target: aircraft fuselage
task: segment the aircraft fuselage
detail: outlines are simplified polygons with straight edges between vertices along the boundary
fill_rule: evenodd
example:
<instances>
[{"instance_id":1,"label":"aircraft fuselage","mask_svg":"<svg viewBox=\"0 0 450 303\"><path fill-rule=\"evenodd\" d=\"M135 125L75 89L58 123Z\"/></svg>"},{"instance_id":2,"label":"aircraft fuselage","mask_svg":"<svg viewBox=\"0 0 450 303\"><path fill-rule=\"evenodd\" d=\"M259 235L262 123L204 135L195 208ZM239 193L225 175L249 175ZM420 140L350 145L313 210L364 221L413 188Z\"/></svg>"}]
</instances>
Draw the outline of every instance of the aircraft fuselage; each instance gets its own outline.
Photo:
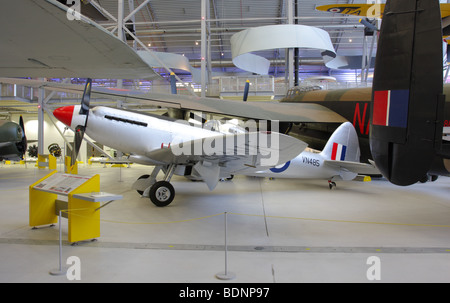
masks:
<instances>
[{"instance_id":1,"label":"aircraft fuselage","mask_svg":"<svg viewBox=\"0 0 450 303\"><path fill-rule=\"evenodd\" d=\"M160 116L156 116L119 109L101 106L91 108L88 118L86 130L86 134L95 141L125 153L144 155L152 151L159 150L184 141L216 136L217 132L199 127L189 125L186 121L170 119ZM73 129L78 125L84 124L85 115L79 115L80 105L64 107L55 110L54 114L61 121Z\"/></svg>"}]
</instances>

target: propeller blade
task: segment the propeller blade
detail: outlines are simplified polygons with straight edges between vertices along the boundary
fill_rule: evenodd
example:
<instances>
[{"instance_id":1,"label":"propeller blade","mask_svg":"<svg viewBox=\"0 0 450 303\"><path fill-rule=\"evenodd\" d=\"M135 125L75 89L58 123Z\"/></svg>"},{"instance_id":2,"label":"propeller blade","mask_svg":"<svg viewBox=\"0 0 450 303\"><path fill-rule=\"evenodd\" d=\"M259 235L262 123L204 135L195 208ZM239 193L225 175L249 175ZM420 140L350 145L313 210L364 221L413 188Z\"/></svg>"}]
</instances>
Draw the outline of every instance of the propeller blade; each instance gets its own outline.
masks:
<instances>
[{"instance_id":1,"label":"propeller blade","mask_svg":"<svg viewBox=\"0 0 450 303\"><path fill-rule=\"evenodd\" d=\"M71 161L71 165L72 167L75 163L77 159L80 148L84 135L85 130L84 126L77 126L76 130L75 128L74 145L72 151Z\"/></svg>"},{"instance_id":2,"label":"propeller blade","mask_svg":"<svg viewBox=\"0 0 450 303\"><path fill-rule=\"evenodd\" d=\"M25 157L25 154L27 150L27 139L26 137L24 123L23 118L21 115L19 121L19 126L21 127L22 131L22 139L20 144L21 146L20 150L22 153L22 161Z\"/></svg>"},{"instance_id":3,"label":"propeller blade","mask_svg":"<svg viewBox=\"0 0 450 303\"><path fill-rule=\"evenodd\" d=\"M86 117L84 125L78 125L75 130L74 141L71 159L71 166L73 166L76 162L81 145L84 135L88 117L90 105L90 97L91 93L92 79L88 77L86 84L83 94L81 102L81 107L79 113L81 115L86 115Z\"/></svg>"},{"instance_id":4,"label":"propeller blade","mask_svg":"<svg viewBox=\"0 0 450 303\"><path fill-rule=\"evenodd\" d=\"M19 124L22 129L23 133L23 136L25 136L25 131L23 118L24 117L20 116Z\"/></svg>"},{"instance_id":5,"label":"propeller blade","mask_svg":"<svg viewBox=\"0 0 450 303\"><path fill-rule=\"evenodd\" d=\"M79 114L84 115L88 115L89 110L90 98L91 93L92 79L88 78L86 84L83 95L81 103L81 107L79 113Z\"/></svg>"},{"instance_id":6,"label":"propeller blade","mask_svg":"<svg viewBox=\"0 0 450 303\"><path fill-rule=\"evenodd\" d=\"M246 81L244 92L243 101L247 101L248 97L250 82L251 81L247 80Z\"/></svg>"},{"instance_id":7,"label":"propeller blade","mask_svg":"<svg viewBox=\"0 0 450 303\"><path fill-rule=\"evenodd\" d=\"M193 112L189 112L189 118L202 123L203 124L207 122L207 121L204 117L200 116Z\"/></svg>"}]
</instances>

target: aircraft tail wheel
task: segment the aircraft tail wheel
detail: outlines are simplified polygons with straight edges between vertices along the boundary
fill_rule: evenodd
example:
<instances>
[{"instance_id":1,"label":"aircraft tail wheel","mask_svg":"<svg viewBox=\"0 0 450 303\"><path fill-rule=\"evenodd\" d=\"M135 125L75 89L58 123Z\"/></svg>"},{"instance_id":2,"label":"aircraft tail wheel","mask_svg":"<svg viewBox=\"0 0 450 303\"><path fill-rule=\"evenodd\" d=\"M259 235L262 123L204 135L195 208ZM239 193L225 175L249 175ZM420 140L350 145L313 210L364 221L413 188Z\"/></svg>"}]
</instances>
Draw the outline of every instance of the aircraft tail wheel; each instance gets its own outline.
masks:
<instances>
[{"instance_id":1,"label":"aircraft tail wheel","mask_svg":"<svg viewBox=\"0 0 450 303\"><path fill-rule=\"evenodd\" d=\"M330 190L337 188L336 187L336 183L332 181L329 181L329 186Z\"/></svg>"},{"instance_id":2,"label":"aircraft tail wheel","mask_svg":"<svg viewBox=\"0 0 450 303\"><path fill-rule=\"evenodd\" d=\"M159 207L163 207L169 205L173 200L175 196L175 191L173 187L169 182L165 181L157 181L151 188L149 194L150 199L152 203Z\"/></svg>"}]
</instances>

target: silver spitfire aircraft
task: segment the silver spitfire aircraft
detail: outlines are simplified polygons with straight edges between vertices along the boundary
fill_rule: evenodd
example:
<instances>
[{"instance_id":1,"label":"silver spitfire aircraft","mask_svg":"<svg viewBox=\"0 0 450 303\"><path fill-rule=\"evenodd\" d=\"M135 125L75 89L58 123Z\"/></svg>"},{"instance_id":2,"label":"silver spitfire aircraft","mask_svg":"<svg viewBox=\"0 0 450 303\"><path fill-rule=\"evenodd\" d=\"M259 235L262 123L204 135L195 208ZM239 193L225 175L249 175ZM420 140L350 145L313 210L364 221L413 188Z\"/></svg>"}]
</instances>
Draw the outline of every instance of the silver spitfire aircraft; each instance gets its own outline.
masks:
<instances>
[{"instance_id":1,"label":"silver spitfire aircraft","mask_svg":"<svg viewBox=\"0 0 450 303\"><path fill-rule=\"evenodd\" d=\"M183 120L177 120L161 116L138 113L120 109L101 106L89 108L91 86L92 80L88 78L81 104L56 108L53 113L55 117L75 131L74 147L72 157L72 166L76 159L84 133L99 143L131 155L129 159L136 163L155 166L151 175L145 175L140 177L133 186L142 196L149 197L156 206L166 206L173 201L175 194L173 186L169 183L173 174L185 176L192 179L203 180L208 186L210 190L214 189L221 178L226 178L236 174L241 174L247 170L262 169L267 169L289 161L305 149L307 144L290 136L271 131L261 131L261 122L259 131L249 131L244 128L231 125L226 126L214 123L206 124L200 127ZM156 182L156 176L161 170L165 173L163 180ZM247 128L253 130L257 129L255 123Z\"/></svg>"},{"instance_id":2,"label":"silver spitfire aircraft","mask_svg":"<svg viewBox=\"0 0 450 303\"><path fill-rule=\"evenodd\" d=\"M336 129L325 146L322 152L310 152L304 151L293 159L279 166L262 171L244 172L244 175L275 178L315 179L321 179L328 180L330 190L337 186L334 181L341 180L347 181L352 180L359 174L368 175L380 175L379 170L373 165L365 163L360 163L360 153L358 136L354 127L350 122L345 122Z\"/></svg>"}]
</instances>

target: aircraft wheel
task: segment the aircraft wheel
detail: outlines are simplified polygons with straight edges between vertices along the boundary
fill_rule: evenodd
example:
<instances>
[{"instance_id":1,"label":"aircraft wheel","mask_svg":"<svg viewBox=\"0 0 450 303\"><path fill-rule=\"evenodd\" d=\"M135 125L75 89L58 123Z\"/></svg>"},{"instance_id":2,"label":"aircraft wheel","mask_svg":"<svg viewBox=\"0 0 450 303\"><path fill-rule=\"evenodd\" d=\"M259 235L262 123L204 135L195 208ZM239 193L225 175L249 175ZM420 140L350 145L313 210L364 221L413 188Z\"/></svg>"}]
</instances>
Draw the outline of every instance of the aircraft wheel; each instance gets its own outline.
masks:
<instances>
[{"instance_id":1,"label":"aircraft wheel","mask_svg":"<svg viewBox=\"0 0 450 303\"><path fill-rule=\"evenodd\" d=\"M419 182L422 183L427 183L429 178L428 179L428 175L426 175L420 179Z\"/></svg>"},{"instance_id":2,"label":"aircraft wheel","mask_svg":"<svg viewBox=\"0 0 450 303\"><path fill-rule=\"evenodd\" d=\"M150 199L152 203L159 207L163 207L169 205L173 200L175 196L175 191L173 187L169 182L165 181L157 181L151 188L149 194Z\"/></svg>"},{"instance_id":3,"label":"aircraft wheel","mask_svg":"<svg viewBox=\"0 0 450 303\"><path fill-rule=\"evenodd\" d=\"M438 178L440 176L436 175L431 175L431 182L435 182Z\"/></svg>"},{"instance_id":4,"label":"aircraft wheel","mask_svg":"<svg viewBox=\"0 0 450 303\"><path fill-rule=\"evenodd\" d=\"M231 181L234 177L234 175L230 175L230 177L222 178L218 181L222 181L221 182L227 181Z\"/></svg>"},{"instance_id":5,"label":"aircraft wheel","mask_svg":"<svg viewBox=\"0 0 450 303\"><path fill-rule=\"evenodd\" d=\"M336 187L336 183L334 182L329 182L329 186L330 190L337 188Z\"/></svg>"},{"instance_id":6,"label":"aircraft wheel","mask_svg":"<svg viewBox=\"0 0 450 303\"><path fill-rule=\"evenodd\" d=\"M150 177L150 175L143 175L139 177L138 180L141 179L146 179ZM143 191L137 190L138 194L142 196L143 195Z\"/></svg>"}]
</instances>

